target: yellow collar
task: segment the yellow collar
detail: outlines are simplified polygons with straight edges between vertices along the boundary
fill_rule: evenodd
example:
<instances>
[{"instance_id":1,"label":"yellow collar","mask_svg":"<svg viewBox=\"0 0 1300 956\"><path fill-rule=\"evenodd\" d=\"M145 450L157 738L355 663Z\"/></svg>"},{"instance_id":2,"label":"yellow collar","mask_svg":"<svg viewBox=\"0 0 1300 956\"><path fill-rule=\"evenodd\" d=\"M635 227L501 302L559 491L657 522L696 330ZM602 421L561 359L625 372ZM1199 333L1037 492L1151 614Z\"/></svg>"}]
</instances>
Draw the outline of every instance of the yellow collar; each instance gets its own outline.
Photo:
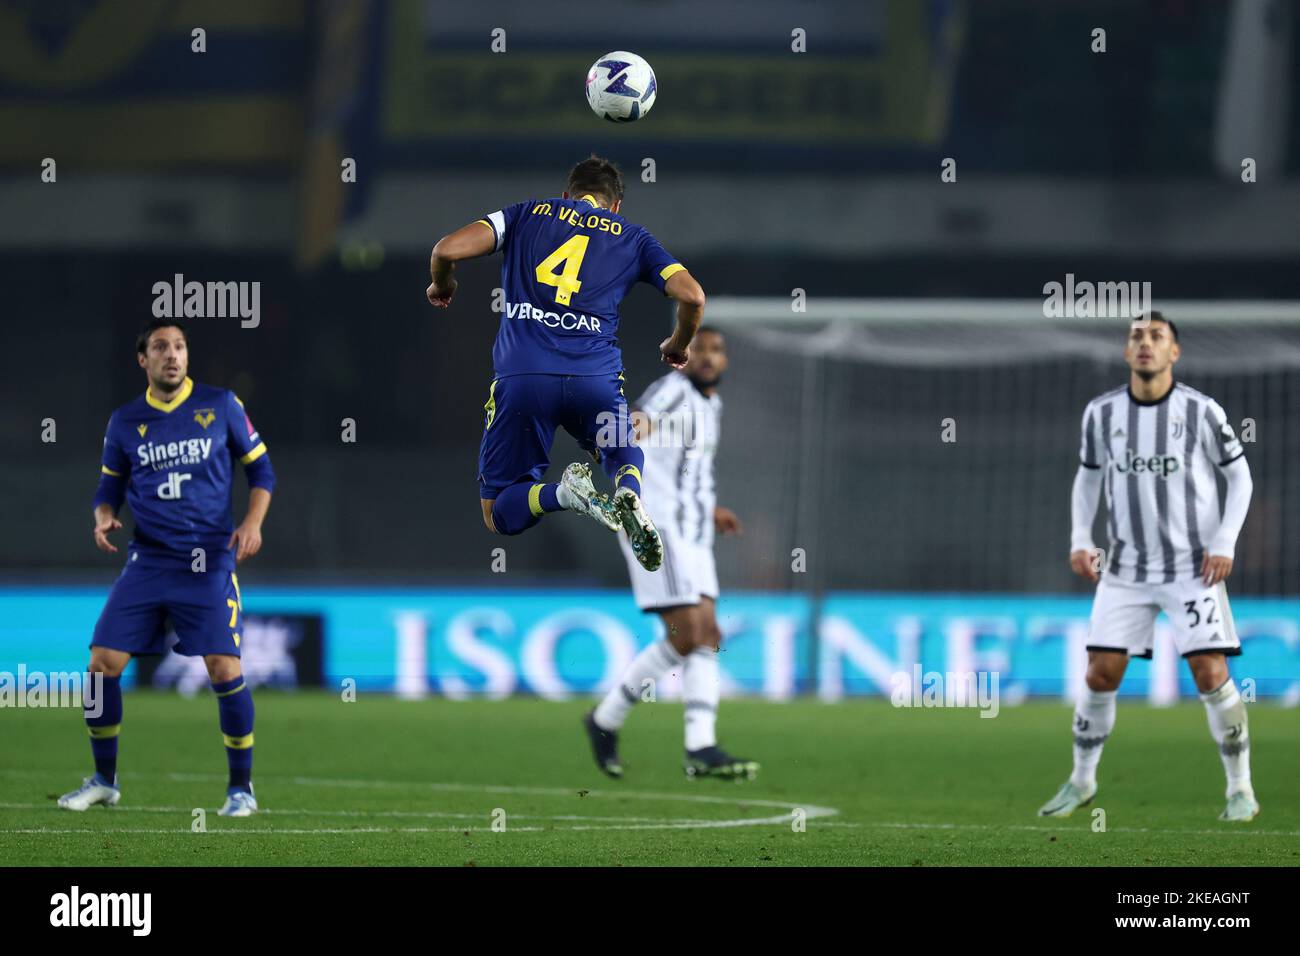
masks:
<instances>
[{"instance_id":1,"label":"yellow collar","mask_svg":"<svg viewBox=\"0 0 1300 956\"><path fill-rule=\"evenodd\" d=\"M586 201L594 207L600 208L598 203L593 195L589 194L585 194L579 198L579 201Z\"/></svg>"},{"instance_id":2,"label":"yellow collar","mask_svg":"<svg viewBox=\"0 0 1300 956\"><path fill-rule=\"evenodd\" d=\"M145 396L148 405L163 412L170 412L183 403L191 394L194 385L190 378L186 377L179 391L170 401L164 402L154 397L151 390L147 388Z\"/></svg>"}]
</instances>

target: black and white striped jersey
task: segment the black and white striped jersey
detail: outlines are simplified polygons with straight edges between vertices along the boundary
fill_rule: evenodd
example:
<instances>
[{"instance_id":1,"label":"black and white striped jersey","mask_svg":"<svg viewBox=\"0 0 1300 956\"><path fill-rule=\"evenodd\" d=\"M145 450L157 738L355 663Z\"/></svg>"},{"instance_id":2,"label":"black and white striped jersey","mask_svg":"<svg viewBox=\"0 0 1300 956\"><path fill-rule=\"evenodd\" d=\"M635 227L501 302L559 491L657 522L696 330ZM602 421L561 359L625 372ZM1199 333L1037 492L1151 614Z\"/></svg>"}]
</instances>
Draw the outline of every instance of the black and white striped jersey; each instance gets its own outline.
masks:
<instances>
[{"instance_id":1,"label":"black and white striped jersey","mask_svg":"<svg viewBox=\"0 0 1300 956\"><path fill-rule=\"evenodd\" d=\"M721 400L716 392L706 398L683 372L674 370L651 384L634 405L650 417L651 433L640 443L646 457L642 479L644 503L657 526L677 535L678 540L710 547L714 539L714 513L716 502L714 460L720 433Z\"/></svg>"},{"instance_id":2,"label":"black and white striped jersey","mask_svg":"<svg viewBox=\"0 0 1300 956\"><path fill-rule=\"evenodd\" d=\"M1245 455L1222 407L1215 400L1182 383L1176 383L1162 399L1146 402L1135 399L1127 385L1105 393L1088 402L1082 417L1081 464L1087 469L1101 469L1107 505L1107 526L1110 545L1106 571L1130 582L1172 582L1197 577L1204 553L1232 555L1238 528L1222 528L1220 502L1215 473Z\"/></svg>"}]
</instances>

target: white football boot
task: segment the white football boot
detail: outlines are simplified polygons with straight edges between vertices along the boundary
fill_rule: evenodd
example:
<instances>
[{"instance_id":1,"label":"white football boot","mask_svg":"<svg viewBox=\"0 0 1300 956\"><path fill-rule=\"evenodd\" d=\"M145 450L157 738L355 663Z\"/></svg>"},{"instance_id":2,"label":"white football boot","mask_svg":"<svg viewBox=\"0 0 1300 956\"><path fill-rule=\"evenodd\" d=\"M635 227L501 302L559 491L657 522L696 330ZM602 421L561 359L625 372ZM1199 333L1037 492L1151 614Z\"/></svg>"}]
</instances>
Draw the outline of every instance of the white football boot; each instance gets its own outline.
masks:
<instances>
[{"instance_id":1,"label":"white football boot","mask_svg":"<svg viewBox=\"0 0 1300 956\"><path fill-rule=\"evenodd\" d=\"M106 784L96 775L84 779L82 785L77 789L59 797L57 803L58 807L75 811L82 812L95 805L102 804L112 807L120 801L121 796L119 788L115 785Z\"/></svg>"},{"instance_id":2,"label":"white football boot","mask_svg":"<svg viewBox=\"0 0 1300 956\"><path fill-rule=\"evenodd\" d=\"M663 560L662 540L638 495L627 487L621 487L614 494L613 505L621 525L626 532L634 554L641 565L648 571L656 571L662 566Z\"/></svg>"},{"instance_id":3,"label":"white football boot","mask_svg":"<svg viewBox=\"0 0 1300 956\"><path fill-rule=\"evenodd\" d=\"M622 526L608 497L597 492L592 481L590 464L572 463L566 467L560 482L570 503L569 510L591 517L611 532L617 533Z\"/></svg>"},{"instance_id":4,"label":"white football boot","mask_svg":"<svg viewBox=\"0 0 1300 956\"><path fill-rule=\"evenodd\" d=\"M1068 817L1077 809L1090 803L1097 792L1095 786L1089 791L1082 790L1071 781L1067 781L1048 802L1039 809L1038 815L1048 817Z\"/></svg>"},{"instance_id":5,"label":"white football boot","mask_svg":"<svg viewBox=\"0 0 1300 956\"><path fill-rule=\"evenodd\" d=\"M223 807L218 811L218 816L229 817L249 817L259 809L256 800L250 788L250 791L236 790L229 791Z\"/></svg>"},{"instance_id":6,"label":"white football boot","mask_svg":"<svg viewBox=\"0 0 1300 956\"><path fill-rule=\"evenodd\" d=\"M1232 822L1248 822L1254 819L1260 812L1260 807L1253 794L1246 791L1237 791L1229 796L1226 808L1218 817L1219 821Z\"/></svg>"}]
</instances>

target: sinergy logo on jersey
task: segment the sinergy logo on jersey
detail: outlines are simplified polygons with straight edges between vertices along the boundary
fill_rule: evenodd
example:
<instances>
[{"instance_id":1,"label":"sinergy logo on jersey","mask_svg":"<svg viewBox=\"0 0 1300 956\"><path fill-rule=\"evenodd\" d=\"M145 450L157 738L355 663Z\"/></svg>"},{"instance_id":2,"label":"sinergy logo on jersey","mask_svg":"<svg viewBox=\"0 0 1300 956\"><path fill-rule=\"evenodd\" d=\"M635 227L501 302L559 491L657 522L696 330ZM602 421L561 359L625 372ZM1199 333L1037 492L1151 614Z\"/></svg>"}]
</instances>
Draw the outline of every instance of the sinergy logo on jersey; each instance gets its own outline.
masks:
<instances>
[{"instance_id":1,"label":"sinergy logo on jersey","mask_svg":"<svg viewBox=\"0 0 1300 956\"><path fill-rule=\"evenodd\" d=\"M176 465L186 465L199 464L208 458L212 448L212 438L194 438L157 444L150 442L137 446L137 456L142 467L148 467L155 471L165 470Z\"/></svg>"}]
</instances>

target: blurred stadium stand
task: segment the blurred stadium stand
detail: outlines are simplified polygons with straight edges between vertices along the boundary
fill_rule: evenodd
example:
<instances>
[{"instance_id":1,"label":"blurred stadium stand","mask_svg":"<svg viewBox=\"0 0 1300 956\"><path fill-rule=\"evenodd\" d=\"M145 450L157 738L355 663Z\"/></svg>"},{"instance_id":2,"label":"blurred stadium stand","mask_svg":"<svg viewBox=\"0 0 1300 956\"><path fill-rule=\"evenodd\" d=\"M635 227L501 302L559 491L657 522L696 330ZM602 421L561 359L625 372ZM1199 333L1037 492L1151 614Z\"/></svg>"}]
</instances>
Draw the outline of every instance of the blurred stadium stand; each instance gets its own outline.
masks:
<instances>
[{"instance_id":1,"label":"blurred stadium stand","mask_svg":"<svg viewBox=\"0 0 1300 956\"><path fill-rule=\"evenodd\" d=\"M150 316L153 283L173 277L262 282L261 325L245 330L233 319L190 320L194 378L237 388L266 438L281 479L256 574L277 579L485 583L494 540L481 531L474 468L490 369L496 260L463 267L457 306L437 314L423 301L429 247L443 232L513 200L560 191L567 166L593 149L621 161L629 179L626 210L686 260L712 296L907 297L1032 297L1067 273L1098 280L1151 280L1157 299L1300 299L1296 104L1281 92L1254 105L1281 135L1258 154L1261 181L1248 185L1216 164L1214 138L1226 81L1231 5L1212 1L806 3L792 22L785 3L661 3L652 26L636 22L646 3L608 3L593 26L582 4L499 3L486 10L427 3L186 3L10 4L0 15L0 273L5 305L1 568L8 579L103 580L107 562L91 545L87 516L106 416L144 386L132 355L135 330ZM1079 591L1063 561L1079 411L1087 397L1123 379L1121 366L1078 356L955 367L775 353L741 326L734 336L720 464L721 499L749 522L748 539L718 546L724 587ZM1232 417L1258 416L1256 498L1235 586L1243 593L1294 593L1300 570L1295 500L1300 377L1294 367L1191 373L1207 344L1188 331L1188 380L1220 397ZM512 581L625 586L625 569L598 530L558 519L509 543ZM657 66L661 97L652 118L628 128L593 122L580 90L592 54L630 44ZM629 298L620 325L631 395L653 380L667 310L649 288ZM954 469L931 436L954 403L988 416L962 435L972 457ZM788 558L800 536L816 541L818 574L796 581ZM1284 71L1298 46L1295 19L1283 8L1276 26ZM339 183L338 156L358 159L358 183ZM492 27L508 26L508 54L489 54ZM789 52L791 28L807 29L809 54ZM206 27L208 53L189 53L192 27ZM958 183L939 182L942 158L958 159ZM1105 26L1109 52L1090 53L1090 31ZM58 160L58 183L40 182L42 158ZM357 420L357 443L340 442L341 419ZM58 443L41 443L44 418L57 421ZM579 454L566 437L554 451L559 464ZM989 325L1010 354L1026 347ZM647 156L657 164L654 183L639 177Z\"/></svg>"}]
</instances>

